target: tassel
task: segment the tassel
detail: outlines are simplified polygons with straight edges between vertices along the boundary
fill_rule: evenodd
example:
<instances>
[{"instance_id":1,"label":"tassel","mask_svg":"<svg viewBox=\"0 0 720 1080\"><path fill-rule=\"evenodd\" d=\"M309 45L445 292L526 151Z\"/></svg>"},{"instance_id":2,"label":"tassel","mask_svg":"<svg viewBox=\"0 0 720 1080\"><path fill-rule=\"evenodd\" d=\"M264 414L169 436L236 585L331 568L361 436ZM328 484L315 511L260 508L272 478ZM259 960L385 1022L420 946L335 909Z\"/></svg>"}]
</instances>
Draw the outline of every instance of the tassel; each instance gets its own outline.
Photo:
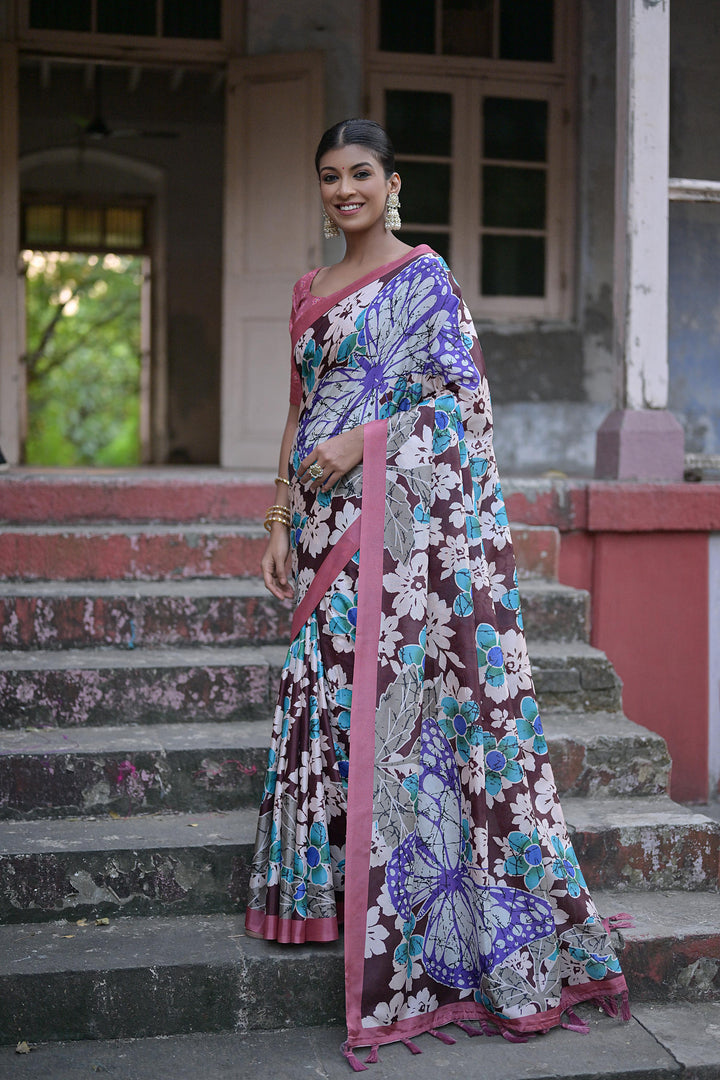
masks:
<instances>
[{"instance_id":1,"label":"tassel","mask_svg":"<svg viewBox=\"0 0 720 1080\"><path fill-rule=\"evenodd\" d=\"M602 997L597 999L597 1002L600 1008L611 1018L617 1018L619 1014L619 1008L615 999L608 997Z\"/></svg>"},{"instance_id":2,"label":"tassel","mask_svg":"<svg viewBox=\"0 0 720 1080\"><path fill-rule=\"evenodd\" d=\"M342 1044L341 1049L343 1054L348 1061L352 1069L357 1072L362 1071L367 1071L367 1066L362 1064L355 1055L351 1048L349 1046L347 1042Z\"/></svg>"},{"instance_id":3,"label":"tassel","mask_svg":"<svg viewBox=\"0 0 720 1080\"><path fill-rule=\"evenodd\" d=\"M455 1021L455 1026L456 1026L470 1037L476 1037L484 1034L483 1029L474 1028L467 1024L461 1021Z\"/></svg>"},{"instance_id":4,"label":"tassel","mask_svg":"<svg viewBox=\"0 0 720 1080\"><path fill-rule=\"evenodd\" d=\"M378 1062L378 1054L379 1046L377 1045L372 1046L369 1054L365 1061L366 1064L372 1064Z\"/></svg>"},{"instance_id":5,"label":"tassel","mask_svg":"<svg viewBox=\"0 0 720 1080\"><path fill-rule=\"evenodd\" d=\"M477 1019L480 1024L483 1034L488 1037L498 1036L502 1032L496 1027L494 1027L481 1018Z\"/></svg>"},{"instance_id":6,"label":"tassel","mask_svg":"<svg viewBox=\"0 0 720 1080\"><path fill-rule=\"evenodd\" d=\"M447 1045L451 1045L456 1043L456 1040L452 1037L443 1032L436 1029L430 1029L428 1033L442 1042Z\"/></svg>"},{"instance_id":7,"label":"tassel","mask_svg":"<svg viewBox=\"0 0 720 1080\"><path fill-rule=\"evenodd\" d=\"M564 1011L568 1021L561 1022L561 1028L582 1034L589 1034L589 1027L587 1023L579 1018L572 1008L568 1008Z\"/></svg>"},{"instance_id":8,"label":"tassel","mask_svg":"<svg viewBox=\"0 0 720 1080\"><path fill-rule=\"evenodd\" d=\"M601 920L602 924L608 934L613 930L628 929L634 927L633 917L628 913L618 913Z\"/></svg>"},{"instance_id":9,"label":"tassel","mask_svg":"<svg viewBox=\"0 0 720 1080\"><path fill-rule=\"evenodd\" d=\"M530 1034L526 1035L519 1035L507 1030L503 1030L502 1033L503 1038L512 1043L524 1043L528 1041L531 1036Z\"/></svg>"},{"instance_id":10,"label":"tassel","mask_svg":"<svg viewBox=\"0 0 720 1080\"><path fill-rule=\"evenodd\" d=\"M408 1039L402 1039L401 1042L409 1049L412 1054L417 1055L422 1053L422 1050L414 1043Z\"/></svg>"},{"instance_id":11,"label":"tassel","mask_svg":"<svg viewBox=\"0 0 720 1080\"><path fill-rule=\"evenodd\" d=\"M625 1022L629 1022L631 1019L631 1012L629 1004L629 994L627 990L622 992L621 1001L621 1019Z\"/></svg>"}]
</instances>

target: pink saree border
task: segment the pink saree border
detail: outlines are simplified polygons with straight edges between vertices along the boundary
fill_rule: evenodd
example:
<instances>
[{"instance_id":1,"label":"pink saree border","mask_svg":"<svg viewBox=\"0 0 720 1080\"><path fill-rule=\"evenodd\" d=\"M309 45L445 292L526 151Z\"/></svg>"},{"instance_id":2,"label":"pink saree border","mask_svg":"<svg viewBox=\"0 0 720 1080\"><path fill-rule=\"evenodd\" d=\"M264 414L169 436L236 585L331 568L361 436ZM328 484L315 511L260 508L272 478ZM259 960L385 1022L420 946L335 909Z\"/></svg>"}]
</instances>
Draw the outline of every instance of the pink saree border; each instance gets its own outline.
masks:
<instances>
[{"instance_id":1,"label":"pink saree border","mask_svg":"<svg viewBox=\"0 0 720 1080\"><path fill-rule=\"evenodd\" d=\"M293 641L303 626L320 602L330 586L360 547L361 527L362 516L360 514L344 532L341 538L324 560L302 600L295 610L291 626L291 641Z\"/></svg>"},{"instance_id":2,"label":"pink saree border","mask_svg":"<svg viewBox=\"0 0 720 1080\"><path fill-rule=\"evenodd\" d=\"M305 298L310 300L297 315L291 326L291 349L294 350L297 340L314 321L319 316L330 310L338 301L369 284L388 270L402 266L425 254L436 255L431 247L422 243L398 258L376 268L339 290L326 296L315 296L309 290ZM313 274L313 280L319 269Z\"/></svg>"},{"instance_id":3,"label":"pink saree border","mask_svg":"<svg viewBox=\"0 0 720 1080\"><path fill-rule=\"evenodd\" d=\"M372 803L377 697L378 651L380 631L383 573L387 420L367 422L364 427L362 517L358 590L358 607L350 730L350 766L347 815L345 917L345 987L348 1036L357 1039L362 1032L361 1007L367 914L372 817Z\"/></svg>"},{"instance_id":4,"label":"pink saree border","mask_svg":"<svg viewBox=\"0 0 720 1080\"><path fill-rule=\"evenodd\" d=\"M343 903L337 903L337 918L317 919L295 919L281 918L276 915L266 915L263 911L252 909L246 910L245 928L255 934L260 934L266 940L274 940L281 944L302 944L306 942L321 943L335 941L339 936L338 924L343 921Z\"/></svg>"}]
</instances>

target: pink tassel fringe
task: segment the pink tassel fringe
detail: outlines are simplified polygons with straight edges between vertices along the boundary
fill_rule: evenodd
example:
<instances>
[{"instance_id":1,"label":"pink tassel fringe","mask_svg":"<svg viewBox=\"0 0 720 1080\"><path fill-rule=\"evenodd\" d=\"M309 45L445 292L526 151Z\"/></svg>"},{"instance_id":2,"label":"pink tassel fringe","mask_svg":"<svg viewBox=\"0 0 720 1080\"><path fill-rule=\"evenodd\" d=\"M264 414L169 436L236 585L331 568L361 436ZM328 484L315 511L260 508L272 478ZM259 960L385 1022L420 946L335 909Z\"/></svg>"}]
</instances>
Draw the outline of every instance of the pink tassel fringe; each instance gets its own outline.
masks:
<instances>
[{"instance_id":1,"label":"pink tassel fringe","mask_svg":"<svg viewBox=\"0 0 720 1080\"><path fill-rule=\"evenodd\" d=\"M443 1032L436 1029L430 1029L428 1033L442 1042L448 1045L456 1044L456 1040L452 1037Z\"/></svg>"},{"instance_id":2,"label":"pink tassel fringe","mask_svg":"<svg viewBox=\"0 0 720 1080\"><path fill-rule=\"evenodd\" d=\"M633 917L628 913L618 913L601 920L602 924L608 934L613 930L628 929L634 927Z\"/></svg>"},{"instance_id":3,"label":"pink tassel fringe","mask_svg":"<svg viewBox=\"0 0 720 1080\"><path fill-rule=\"evenodd\" d=\"M582 1034L589 1034L589 1027L586 1022L580 1019L572 1008L566 1008L565 1013L567 1020L561 1023L561 1028Z\"/></svg>"},{"instance_id":4,"label":"pink tassel fringe","mask_svg":"<svg viewBox=\"0 0 720 1080\"><path fill-rule=\"evenodd\" d=\"M372 1046L369 1054L365 1061L366 1064L372 1064L378 1062L378 1053L379 1047L377 1045Z\"/></svg>"},{"instance_id":5,"label":"pink tassel fringe","mask_svg":"<svg viewBox=\"0 0 720 1080\"><path fill-rule=\"evenodd\" d=\"M402 1043L409 1049L412 1054L417 1055L422 1053L422 1050L414 1043L408 1039L401 1039Z\"/></svg>"},{"instance_id":6,"label":"pink tassel fringe","mask_svg":"<svg viewBox=\"0 0 720 1080\"><path fill-rule=\"evenodd\" d=\"M455 1021L455 1026L456 1026L470 1037L482 1036L484 1033L482 1029L475 1028L461 1021Z\"/></svg>"},{"instance_id":7,"label":"pink tassel fringe","mask_svg":"<svg viewBox=\"0 0 720 1080\"><path fill-rule=\"evenodd\" d=\"M342 1044L341 1049L343 1054L348 1061L352 1069L357 1072L363 1071L367 1071L367 1066L360 1062L352 1050L347 1042Z\"/></svg>"}]
</instances>

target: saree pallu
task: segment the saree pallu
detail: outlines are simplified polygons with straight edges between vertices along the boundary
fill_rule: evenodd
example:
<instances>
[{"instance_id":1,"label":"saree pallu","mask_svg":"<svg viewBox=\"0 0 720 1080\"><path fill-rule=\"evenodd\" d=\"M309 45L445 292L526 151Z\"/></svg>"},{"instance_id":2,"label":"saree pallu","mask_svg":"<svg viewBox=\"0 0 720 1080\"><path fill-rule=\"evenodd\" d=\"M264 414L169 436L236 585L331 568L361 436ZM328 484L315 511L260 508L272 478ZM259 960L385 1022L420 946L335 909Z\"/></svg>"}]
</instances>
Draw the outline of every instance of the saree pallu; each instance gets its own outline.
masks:
<instances>
[{"instance_id":1,"label":"saree pallu","mask_svg":"<svg viewBox=\"0 0 720 1080\"><path fill-rule=\"evenodd\" d=\"M364 424L364 461L325 495L291 483L293 567L298 599L274 723L246 915L247 929L282 942L331 941L344 921L348 1041L344 1050L354 1068L362 1068L351 1048L402 1040L451 1022L481 1021L481 1028L513 1037L549 1030L577 1001L627 998L626 982L571 845L553 779L527 655L511 539L492 446L492 418L484 365L471 319L446 263L423 246L331 298L312 298L309 275L296 286L292 331L295 364L302 381L302 405L290 473L317 443L358 424Z\"/></svg>"}]
</instances>

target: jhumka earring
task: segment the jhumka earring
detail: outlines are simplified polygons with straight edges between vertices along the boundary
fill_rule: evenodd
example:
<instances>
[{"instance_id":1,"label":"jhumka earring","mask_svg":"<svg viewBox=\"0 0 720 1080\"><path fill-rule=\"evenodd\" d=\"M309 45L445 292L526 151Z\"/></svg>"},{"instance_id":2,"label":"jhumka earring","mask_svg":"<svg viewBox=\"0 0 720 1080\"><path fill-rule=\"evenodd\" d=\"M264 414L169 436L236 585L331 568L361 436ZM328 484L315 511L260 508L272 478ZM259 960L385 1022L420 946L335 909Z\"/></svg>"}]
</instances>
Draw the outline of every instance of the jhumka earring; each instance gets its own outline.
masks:
<instances>
[{"instance_id":1,"label":"jhumka earring","mask_svg":"<svg viewBox=\"0 0 720 1080\"><path fill-rule=\"evenodd\" d=\"M391 192L388 197L386 205L385 220L385 228L388 230L397 231L401 226L401 219L398 211L401 204L397 192Z\"/></svg>"},{"instance_id":2,"label":"jhumka earring","mask_svg":"<svg viewBox=\"0 0 720 1080\"><path fill-rule=\"evenodd\" d=\"M323 230L323 234L326 239L330 239L340 236L340 231L338 225L334 222L323 208L322 212Z\"/></svg>"}]
</instances>

